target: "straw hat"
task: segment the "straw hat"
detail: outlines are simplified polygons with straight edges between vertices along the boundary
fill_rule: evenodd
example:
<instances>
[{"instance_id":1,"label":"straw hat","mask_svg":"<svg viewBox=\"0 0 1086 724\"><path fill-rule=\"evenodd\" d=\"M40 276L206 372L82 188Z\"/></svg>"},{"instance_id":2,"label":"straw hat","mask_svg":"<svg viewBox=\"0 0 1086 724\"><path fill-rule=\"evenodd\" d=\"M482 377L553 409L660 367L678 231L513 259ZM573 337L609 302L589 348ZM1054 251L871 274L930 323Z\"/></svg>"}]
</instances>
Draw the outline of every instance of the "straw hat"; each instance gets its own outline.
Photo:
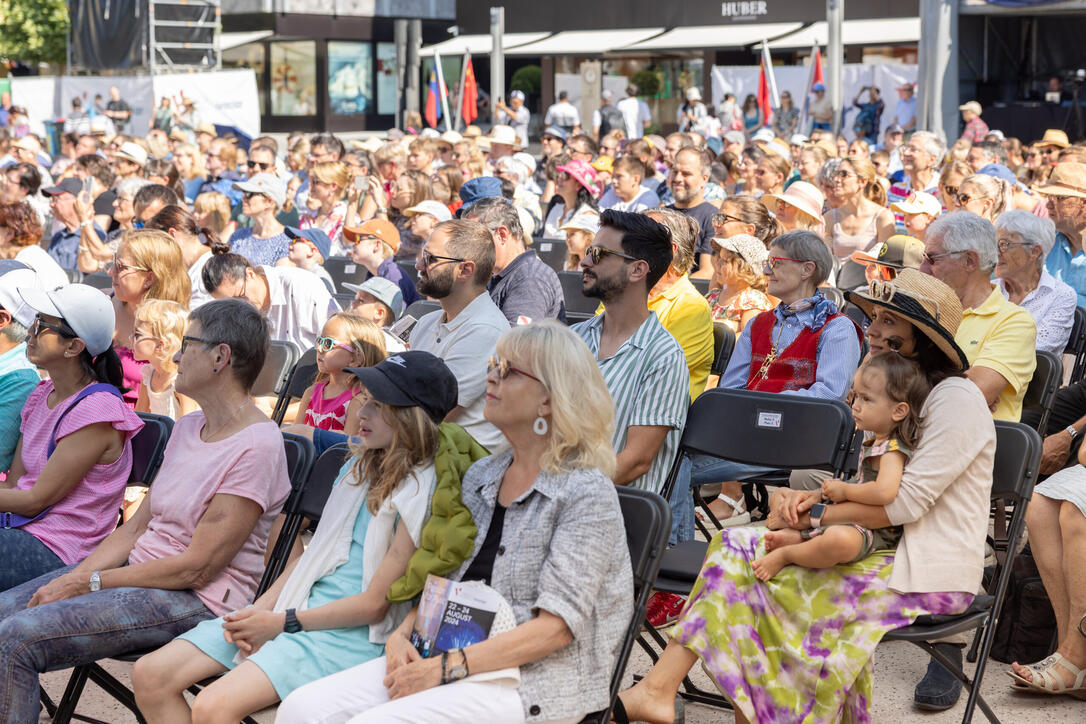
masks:
<instances>
[{"instance_id":1,"label":"straw hat","mask_svg":"<svg viewBox=\"0 0 1086 724\"><path fill-rule=\"evenodd\" d=\"M768 251L762 241L748 234L737 234L726 238L713 237L711 241L712 245L739 255L755 272L761 273L768 256Z\"/></svg>"},{"instance_id":2,"label":"straw hat","mask_svg":"<svg viewBox=\"0 0 1086 724\"><path fill-rule=\"evenodd\" d=\"M1070 146L1069 138L1063 130L1055 129L1047 129L1044 134L1042 140L1038 141L1035 145L1039 147L1054 146L1061 148L1066 148Z\"/></svg>"},{"instance_id":3,"label":"straw hat","mask_svg":"<svg viewBox=\"0 0 1086 724\"><path fill-rule=\"evenodd\" d=\"M1046 195L1063 196L1072 196L1080 198L1086 198L1086 164L1070 162L1056 164L1047 182L1043 186L1033 187L1035 192Z\"/></svg>"},{"instance_id":4,"label":"straw hat","mask_svg":"<svg viewBox=\"0 0 1086 724\"><path fill-rule=\"evenodd\" d=\"M913 269L905 268L890 282L873 282L869 290L861 292L845 291L846 300L861 309L870 318L874 318L873 310L877 306L892 310L908 319L915 328L930 339L947 357L950 362L960 370L966 370L969 365L965 354L955 342L954 337L962 319L962 308L960 300L950 287L932 276Z\"/></svg>"},{"instance_id":5,"label":"straw hat","mask_svg":"<svg viewBox=\"0 0 1086 724\"><path fill-rule=\"evenodd\" d=\"M801 180L793 182L782 194L764 194L762 200L766 207L775 214L779 214L779 203L786 203L809 216L816 222L822 220L822 211L825 201L824 193L812 184Z\"/></svg>"},{"instance_id":6,"label":"straw hat","mask_svg":"<svg viewBox=\"0 0 1086 724\"><path fill-rule=\"evenodd\" d=\"M959 111L970 111L974 113L979 117L982 113L982 106L976 101L969 101L957 107Z\"/></svg>"}]
</instances>

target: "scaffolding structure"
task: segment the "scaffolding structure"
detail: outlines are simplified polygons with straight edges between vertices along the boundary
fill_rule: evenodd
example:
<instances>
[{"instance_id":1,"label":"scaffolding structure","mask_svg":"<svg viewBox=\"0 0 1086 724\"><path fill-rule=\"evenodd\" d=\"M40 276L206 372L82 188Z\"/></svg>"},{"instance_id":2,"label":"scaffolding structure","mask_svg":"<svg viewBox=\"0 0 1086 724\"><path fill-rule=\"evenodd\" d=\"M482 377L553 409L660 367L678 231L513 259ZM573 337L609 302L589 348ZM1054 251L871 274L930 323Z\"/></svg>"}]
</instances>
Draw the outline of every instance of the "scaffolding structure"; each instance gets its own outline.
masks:
<instances>
[{"instance_id":1,"label":"scaffolding structure","mask_svg":"<svg viewBox=\"0 0 1086 724\"><path fill-rule=\"evenodd\" d=\"M147 66L152 75L158 71L172 71L221 70L220 36L221 32L221 0L147 0L148 21L144 52Z\"/></svg>"}]
</instances>

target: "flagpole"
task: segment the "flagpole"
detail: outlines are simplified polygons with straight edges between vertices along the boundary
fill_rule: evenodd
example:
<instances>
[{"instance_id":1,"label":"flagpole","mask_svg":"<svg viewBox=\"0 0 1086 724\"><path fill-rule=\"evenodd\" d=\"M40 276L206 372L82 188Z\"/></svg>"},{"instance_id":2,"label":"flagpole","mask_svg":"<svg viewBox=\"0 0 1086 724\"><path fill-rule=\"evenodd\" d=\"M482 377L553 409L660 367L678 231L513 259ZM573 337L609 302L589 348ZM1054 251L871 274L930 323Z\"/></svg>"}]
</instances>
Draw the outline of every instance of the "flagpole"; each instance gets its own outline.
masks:
<instances>
[{"instance_id":1,"label":"flagpole","mask_svg":"<svg viewBox=\"0 0 1086 724\"><path fill-rule=\"evenodd\" d=\"M454 130L459 131L460 122L462 118L463 106L465 89L464 87L465 83L467 66L471 56L469 51L465 50L462 61L462 65L460 77L458 98L457 103L457 113L455 119Z\"/></svg>"},{"instance_id":2,"label":"flagpole","mask_svg":"<svg viewBox=\"0 0 1086 724\"><path fill-rule=\"evenodd\" d=\"M810 57L808 78L805 88L805 97L800 128L810 134L810 129L808 129L809 116L810 96L814 81L816 62L816 55L819 51L819 46L817 40L812 46Z\"/></svg>"},{"instance_id":3,"label":"flagpole","mask_svg":"<svg viewBox=\"0 0 1086 724\"><path fill-rule=\"evenodd\" d=\"M444 82L443 73L440 55L435 52L434 59L438 84L438 93L441 102L446 124L446 131L450 130L450 125L447 89Z\"/></svg>"},{"instance_id":4,"label":"flagpole","mask_svg":"<svg viewBox=\"0 0 1086 724\"><path fill-rule=\"evenodd\" d=\"M766 69L766 75L769 88L772 107L777 108L781 105L771 59L767 39L763 39L762 48L763 63Z\"/></svg>"}]
</instances>

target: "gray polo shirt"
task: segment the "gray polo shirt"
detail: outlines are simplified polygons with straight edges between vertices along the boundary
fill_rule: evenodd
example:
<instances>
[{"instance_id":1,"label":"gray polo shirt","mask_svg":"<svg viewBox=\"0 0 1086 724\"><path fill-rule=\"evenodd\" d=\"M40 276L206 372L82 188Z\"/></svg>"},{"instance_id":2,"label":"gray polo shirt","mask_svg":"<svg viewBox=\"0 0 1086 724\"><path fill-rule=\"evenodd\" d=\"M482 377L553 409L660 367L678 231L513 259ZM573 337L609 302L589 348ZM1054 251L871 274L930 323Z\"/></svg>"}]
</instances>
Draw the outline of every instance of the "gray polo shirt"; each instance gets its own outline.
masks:
<instances>
[{"instance_id":1,"label":"gray polo shirt","mask_svg":"<svg viewBox=\"0 0 1086 724\"><path fill-rule=\"evenodd\" d=\"M557 273L538 258L534 250L528 250L518 256L499 273L493 276L488 286L489 295L511 325L517 325L520 317L526 317L530 321L548 318L566 322L564 297Z\"/></svg>"},{"instance_id":2,"label":"gray polo shirt","mask_svg":"<svg viewBox=\"0 0 1086 724\"><path fill-rule=\"evenodd\" d=\"M508 448L508 443L496 427L484 419L487 362L494 355L497 341L511 327L487 293L481 293L451 320L446 321L444 309L440 309L423 316L413 328L410 337L410 349L429 352L442 359L450 369L458 381L458 405L464 410L456 422L493 454Z\"/></svg>"}]
</instances>

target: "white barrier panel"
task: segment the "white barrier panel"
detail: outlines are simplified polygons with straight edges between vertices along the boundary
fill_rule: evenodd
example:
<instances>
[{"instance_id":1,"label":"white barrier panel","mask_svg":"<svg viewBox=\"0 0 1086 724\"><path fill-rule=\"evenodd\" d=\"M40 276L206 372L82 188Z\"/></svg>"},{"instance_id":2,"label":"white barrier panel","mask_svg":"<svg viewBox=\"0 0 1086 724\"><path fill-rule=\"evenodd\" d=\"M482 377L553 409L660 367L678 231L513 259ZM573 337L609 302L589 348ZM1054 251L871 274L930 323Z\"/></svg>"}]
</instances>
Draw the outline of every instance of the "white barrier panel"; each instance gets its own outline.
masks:
<instances>
[{"instance_id":1,"label":"white barrier panel","mask_svg":"<svg viewBox=\"0 0 1086 724\"><path fill-rule=\"evenodd\" d=\"M879 138L881 143L882 133L891 123L898 96L896 88L907 82L917 82L917 66L902 64L846 64L843 68L844 87L842 97L848 111L842 130L843 135L851 141L854 137L852 123L858 110L852 106L853 99L864 85L874 85L880 89L885 107L882 117ZM712 96L714 105L722 104L725 92L733 92L740 107L748 93L757 96L760 66L712 66ZM774 72L779 92L790 91L797 108L802 111L804 100L804 91L810 72L808 66L774 66ZM867 102L866 91L860 101Z\"/></svg>"}]
</instances>

